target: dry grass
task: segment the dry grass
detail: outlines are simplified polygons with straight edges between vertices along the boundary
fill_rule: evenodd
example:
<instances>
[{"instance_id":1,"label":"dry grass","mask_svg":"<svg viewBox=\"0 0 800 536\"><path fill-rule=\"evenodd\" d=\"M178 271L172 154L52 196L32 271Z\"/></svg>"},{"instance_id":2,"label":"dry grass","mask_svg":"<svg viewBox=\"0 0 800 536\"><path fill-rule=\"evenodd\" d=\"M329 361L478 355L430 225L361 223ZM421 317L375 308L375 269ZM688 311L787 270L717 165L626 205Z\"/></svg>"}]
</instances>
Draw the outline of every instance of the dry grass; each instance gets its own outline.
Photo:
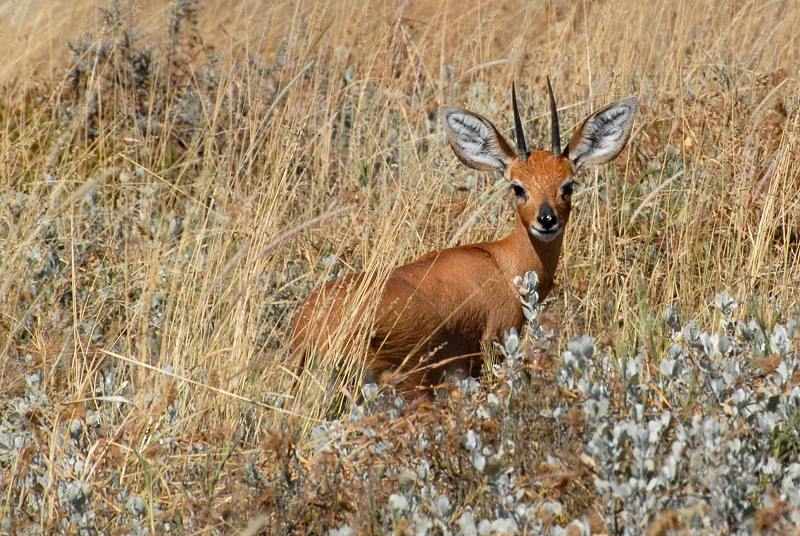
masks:
<instances>
[{"instance_id":1,"label":"dry grass","mask_svg":"<svg viewBox=\"0 0 800 536\"><path fill-rule=\"evenodd\" d=\"M0 391L5 399L25 392L25 375L40 374L42 391L58 410L41 416L50 432L37 438L37 449L58 456L65 421L113 406L112 434L89 448L86 464L118 464L126 487L173 512L194 504L171 485L169 476L201 455L220 471L242 437L256 442L269 431L308 429L332 408L325 386L335 365L332 351L303 378L302 400L287 406L300 420L287 422L280 398L288 392L292 369L287 344L290 319L305 296L329 274L366 269L378 282L390 268L432 249L501 237L510 230L511 203L501 180L465 170L450 153L433 118L439 104L464 105L510 128L509 85L516 80L530 138L541 146L546 138L544 75L553 79L565 129L612 99L635 93L642 104L630 146L614 166L582 176L548 319L563 339L585 331L601 336L600 345L621 356L643 345L656 360L666 345L660 320L665 306L678 303L685 315L709 322L707 303L726 287L760 315L797 310L800 291L800 145L798 88L800 7L792 1L509 2L218 2L174 2L168 7L122 3L118 19L96 10L95 2L70 2L71 11L1 4L2 28L14 36L6 46L0 121ZM57 523L55 489L44 489L42 514L29 522L51 530ZM205 445L202 455L181 447L164 463L159 440L176 436ZM211 517L208 526L227 532L255 511L243 508L233 522ZM10 494L0 500L4 517L17 507ZM212 478L208 497L223 497ZM113 373L109 391L97 389Z\"/></svg>"}]
</instances>

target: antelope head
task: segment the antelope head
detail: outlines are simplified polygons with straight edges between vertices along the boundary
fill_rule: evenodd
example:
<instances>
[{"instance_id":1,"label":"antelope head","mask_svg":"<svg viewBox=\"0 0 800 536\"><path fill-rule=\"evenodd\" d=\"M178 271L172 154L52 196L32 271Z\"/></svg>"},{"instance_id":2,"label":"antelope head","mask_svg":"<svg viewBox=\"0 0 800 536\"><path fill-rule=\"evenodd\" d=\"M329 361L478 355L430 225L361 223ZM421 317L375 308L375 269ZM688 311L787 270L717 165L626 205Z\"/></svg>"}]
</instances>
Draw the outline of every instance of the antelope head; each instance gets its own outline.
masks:
<instances>
[{"instance_id":1,"label":"antelope head","mask_svg":"<svg viewBox=\"0 0 800 536\"><path fill-rule=\"evenodd\" d=\"M450 144L459 160L473 169L502 172L514 191L519 219L535 241L550 242L561 235L569 219L575 174L585 166L603 164L615 159L628 141L638 104L636 97L628 97L590 115L576 130L566 147L562 151L557 109L549 79L547 81L549 95L551 119L551 147L549 151L530 151L527 147L516 99L515 88L512 84L512 106L515 124L516 152L489 120L478 114L456 107L442 107L439 112Z\"/></svg>"}]
</instances>

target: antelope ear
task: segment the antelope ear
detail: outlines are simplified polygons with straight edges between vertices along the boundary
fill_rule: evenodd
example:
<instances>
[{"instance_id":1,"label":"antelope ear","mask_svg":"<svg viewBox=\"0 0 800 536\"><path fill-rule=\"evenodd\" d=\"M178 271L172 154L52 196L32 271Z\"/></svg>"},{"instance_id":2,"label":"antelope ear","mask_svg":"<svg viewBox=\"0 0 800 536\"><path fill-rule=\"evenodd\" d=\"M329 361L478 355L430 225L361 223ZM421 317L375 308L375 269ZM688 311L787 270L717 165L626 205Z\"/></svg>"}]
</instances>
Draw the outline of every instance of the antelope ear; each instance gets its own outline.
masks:
<instances>
[{"instance_id":1,"label":"antelope ear","mask_svg":"<svg viewBox=\"0 0 800 536\"><path fill-rule=\"evenodd\" d=\"M454 107L440 107L439 115L447 136L447 140L458 158L465 164L474 169L486 171L498 171L504 173L516 155L507 142L497 129L488 119L463 109Z\"/></svg>"},{"instance_id":2,"label":"antelope ear","mask_svg":"<svg viewBox=\"0 0 800 536\"><path fill-rule=\"evenodd\" d=\"M567 151L568 156L576 170L585 165L593 165L607 163L617 157L629 139L638 105L637 97L629 97L613 104L589 116L584 121L571 138Z\"/></svg>"}]
</instances>

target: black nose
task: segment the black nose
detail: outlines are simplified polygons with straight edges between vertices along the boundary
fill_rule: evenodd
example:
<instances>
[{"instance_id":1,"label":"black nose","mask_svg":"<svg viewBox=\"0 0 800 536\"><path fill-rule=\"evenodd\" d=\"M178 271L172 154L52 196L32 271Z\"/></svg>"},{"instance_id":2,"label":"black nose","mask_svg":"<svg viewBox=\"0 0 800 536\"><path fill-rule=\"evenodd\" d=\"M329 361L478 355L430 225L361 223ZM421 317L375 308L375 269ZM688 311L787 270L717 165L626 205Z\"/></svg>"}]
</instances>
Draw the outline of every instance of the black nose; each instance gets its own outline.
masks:
<instances>
[{"instance_id":1,"label":"black nose","mask_svg":"<svg viewBox=\"0 0 800 536\"><path fill-rule=\"evenodd\" d=\"M537 215L537 220L541 226L544 230L548 230L555 226L557 222L557 216L550 205L544 202L540 207L538 217Z\"/></svg>"}]
</instances>

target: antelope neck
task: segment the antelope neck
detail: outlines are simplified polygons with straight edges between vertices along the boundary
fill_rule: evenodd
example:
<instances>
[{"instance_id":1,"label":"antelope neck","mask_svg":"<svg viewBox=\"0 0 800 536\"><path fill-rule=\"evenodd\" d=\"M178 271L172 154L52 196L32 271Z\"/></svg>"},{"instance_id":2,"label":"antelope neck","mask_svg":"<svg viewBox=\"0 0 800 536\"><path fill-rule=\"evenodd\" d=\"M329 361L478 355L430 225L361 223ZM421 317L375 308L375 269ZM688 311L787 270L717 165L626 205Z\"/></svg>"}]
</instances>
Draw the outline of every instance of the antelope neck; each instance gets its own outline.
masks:
<instances>
[{"instance_id":1,"label":"antelope neck","mask_svg":"<svg viewBox=\"0 0 800 536\"><path fill-rule=\"evenodd\" d=\"M543 242L533 237L520 217L517 214L515 227L510 235L500 241L498 250L499 264L503 272L504 277L510 282L514 277L523 275L529 271L535 271L539 277L540 287L539 295L542 299L549 292L559 260L564 232L550 242Z\"/></svg>"}]
</instances>

